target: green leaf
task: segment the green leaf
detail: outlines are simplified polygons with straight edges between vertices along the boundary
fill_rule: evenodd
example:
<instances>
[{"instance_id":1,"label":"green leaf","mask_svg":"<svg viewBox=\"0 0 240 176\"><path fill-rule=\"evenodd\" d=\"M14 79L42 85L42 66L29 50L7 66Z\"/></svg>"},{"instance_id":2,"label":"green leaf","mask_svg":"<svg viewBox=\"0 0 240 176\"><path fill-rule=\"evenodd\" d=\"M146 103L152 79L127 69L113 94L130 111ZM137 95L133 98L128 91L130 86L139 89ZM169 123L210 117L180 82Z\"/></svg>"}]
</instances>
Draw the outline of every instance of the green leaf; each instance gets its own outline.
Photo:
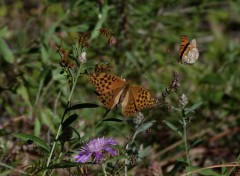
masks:
<instances>
[{"instance_id":1,"label":"green leaf","mask_svg":"<svg viewBox=\"0 0 240 176\"><path fill-rule=\"evenodd\" d=\"M161 121L165 124L171 129L177 133L182 137L183 136L181 131L173 124L172 123L165 120Z\"/></svg>"},{"instance_id":2,"label":"green leaf","mask_svg":"<svg viewBox=\"0 0 240 176\"><path fill-rule=\"evenodd\" d=\"M77 104L70 107L66 109L66 113L67 112L71 110L81 109L86 108L95 108L99 107L99 105L90 103L80 103L82 104Z\"/></svg>"},{"instance_id":3,"label":"green leaf","mask_svg":"<svg viewBox=\"0 0 240 176\"><path fill-rule=\"evenodd\" d=\"M25 141L30 140L34 141L35 144L41 147L47 151L48 152L49 152L49 148L47 144L41 139L33 135L21 133L17 134L19 133L14 133L13 136L15 136L15 137Z\"/></svg>"},{"instance_id":4,"label":"green leaf","mask_svg":"<svg viewBox=\"0 0 240 176\"><path fill-rule=\"evenodd\" d=\"M185 115L189 114L191 112L195 112L195 110L199 108L203 103L204 102L200 102L195 104L189 108L185 108L184 111L185 111Z\"/></svg>"},{"instance_id":5,"label":"green leaf","mask_svg":"<svg viewBox=\"0 0 240 176\"><path fill-rule=\"evenodd\" d=\"M74 132L75 132L78 137L79 141L81 138L81 137L78 131L74 128L70 126Z\"/></svg>"},{"instance_id":6,"label":"green leaf","mask_svg":"<svg viewBox=\"0 0 240 176\"><path fill-rule=\"evenodd\" d=\"M42 44L40 48L42 61L45 63L46 63L50 60L48 60L49 58L49 54L47 48L46 49L45 45Z\"/></svg>"},{"instance_id":7,"label":"green leaf","mask_svg":"<svg viewBox=\"0 0 240 176\"><path fill-rule=\"evenodd\" d=\"M110 118L102 120L102 122L123 122L124 120L123 119L113 118Z\"/></svg>"},{"instance_id":8,"label":"green leaf","mask_svg":"<svg viewBox=\"0 0 240 176\"><path fill-rule=\"evenodd\" d=\"M104 3L104 6L102 8L102 14L100 14L101 16L96 24L91 34L89 41L91 41L99 36L99 31L98 31L101 27L102 29L103 24L105 21L107 17L108 13L108 12L110 8L107 4L108 3Z\"/></svg>"},{"instance_id":9,"label":"green leaf","mask_svg":"<svg viewBox=\"0 0 240 176\"><path fill-rule=\"evenodd\" d=\"M76 114L74 114L69 117L62 123L63 129L67 127L72 123L78 118L78 115Z\"/></svg>"},{"instance_id":10,"label":"green leaf","mask_svg":"<svg viewBox=\"0 0 240 176\"><path fill-rule=\"evenodd\" d=\"M51 68L49 66L45 66L42 70L42 71L39 77L40 82L45 84L45 85L52 79L52 75Z\"/></svg>"},{"instance_id":11,"label":"green leaf","mask_svg":"<svg viewBox=\"0 0 240 176\"><path fill-rule=\"evenodd\" d=\"M193 148L199 144L203 142L203 139L197 139L197 140L193 142L189 148Z\"/></svg>"},{"instance_id":12,"label":"green leaf","mask_svg":"<svg viewBox=\"0 0 240 176\"><path fill-rule=\"evenodd\" d=\"M26 102L30 107L31 105L28 89L23 85L22 85L18 87L17 91L18 95L21 95L25 103Z\"/></svg>"},{"instance_id":13,"label":"green leaf","mask_svg":"<svg viewBox=\"0 0 240 176\"><path fill-rule=\"evenodd\" d=\"M63 21L68 17L69 13L69 11L66 11L63 15L58 18L58 19L54 24L50 25L50 26L44 33L44 43L49 43L50 39L52 38L54 34L56 29L61 23Z\"/></svg>"},{"instance_id":14,"label":"green leaf","mask_svg":"<svg viewBox=\"0 0 240 176\"><path fill-rule=\"evenodd\" d=\"M0 29L0 37L1 39L4 35L5 37L5 35L8 31L8 28L6 27L4 27Z\"/></svg>"},{"instance_id":15,"label":"green leaf","mask_svg":"<svg viewBox=\"0 0 240 176\"><path fill-rule=\"evenodd\" d=\"M138 156L140 158L145 158L149 153L151 149L151 148L152 147L148 146L142 150L139 151Z\"/></svg>"},{"instance_id":16,"label":"green leaf","mask_svg":"<svg viewBox=\"0 0 240 176\"><path fill-rule=\"evenodd\" d=\"M138 134L146 130L152 126L152 125L157 121L154 120L150 121L144 124L139 127L138 127L133 136L133 140L137 135Z\"/></svg>"},{"instance_id":17,"label":"green leaf","mask_svg":"<svg viewBox=\"0 0 240 176\"><path fill-rule=\"evenodd\" d=\"M75 167L80 165L84 165L85 164L74 162L60 162L62 163L58 163L50 164L47 168L47 169L62 168L66 168Z\"/></svg>"},{"instance_id":18,"label":"green leaf","mask_svg":"<svg viewBox=\"0 0 240 176\"><path fill-rule=\"evenodd\" d=\"M69 27L71 26L62 26L62 30L64 31L71 32L80 32L80 31L84 32L89 30L89 25L87 24L78 24L80 25L73 26Z\"/></svg>"},{"instance_id":19,"label":"green leaf","mask_svg":"<svg viewBox=\"0 0 240 176\"><path fill-rule=\"evenodd\" d=\"M3 40L4 39L0 37L0 54L3 55L3 59L4 58L6 62L11 63L15 62L14 61L14 56L11 50L8 46L7 43Z\"/></svg>"},{"instance_id":20,"label":"green leaf","mask_svg":"<svg viewBox=\"0 0 240 176\"><path fill-rule=\"evenodd\" d=\"M40 134L41 128L41 124L39 120L39 118L35 118L34 123L34 134L35 136L39 136Z\"/></svg>"},{"instance_id":21,"label":"green leaf","mask_svg":"<svg viewBox=\"0 0 240 176\"><path fill-rule=\"evenodd\" d=\"M216 172L211 169L205 169L203 170L202 170L198 172L196 173L198 173L205 176L220 176L222 175Z\"/></svg>"},{"instance_id":22,"label":"green leaf","mask_svg":"<svg viewBox=\"0 0 240 176\"><path fill-rule=\"evenodd\" d=\"M42 124L45 124L51 129L52 133L56 133L56 131L53 121L57 120L55 119L53 113L50 109L46 108L42 108L41 111L37 112L39 113L39 117Z\"/></svg>"},{"instance_id":23,"label":"green leaf","mask_svg":"<svg viewBox=\"0 0 240 176\"><path fill-rule=\"evenodd\" d=\"M228 176L229 176L229 175L231 172L228 174L227 171L228 168L226 167L221 167L221 175ZM233 170L232 169L232 171L233 171Z\"/></svg>"}]
</instances>

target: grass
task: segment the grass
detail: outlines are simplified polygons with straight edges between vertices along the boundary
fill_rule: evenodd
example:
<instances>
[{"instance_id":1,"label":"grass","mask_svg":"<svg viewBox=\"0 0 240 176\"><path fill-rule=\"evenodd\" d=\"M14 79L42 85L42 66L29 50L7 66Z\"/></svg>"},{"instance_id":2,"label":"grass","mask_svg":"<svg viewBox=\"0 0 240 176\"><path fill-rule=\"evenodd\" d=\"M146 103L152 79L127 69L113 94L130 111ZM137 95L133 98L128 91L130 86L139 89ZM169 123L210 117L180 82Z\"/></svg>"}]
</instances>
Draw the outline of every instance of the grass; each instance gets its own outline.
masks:
<instances>
[{"instance_id":1,"label":"grass","mask_svg":"<svg viewBox=\"0 0 240 176\"><path fill-rule=\"evenodd\" d=\"M79 0L66 2L50 1L0 1L0 91L1 95L0 100L0 171L1 175L59 175L86 175L91 173L95 175L174 175L190 175L194 173L201 175L232 175L239 171L239 100L240 95L239 62L239 36L240 2L236 1L156 1L135 1L131 0L126 2L104 1L83 1ZM121 112L121 105L113 109L103 118L106 111L94 92L94 86L88 81L86 73L93 73L98 65L111 73L147 89L158 99L162 106L150 110L148 109L142 111L144 118L140 115L132 117L122 117ZM118 156L112 157L107 157L103 165L90 163L76 163L73 157L78 153L80 148L91 139L103 136L116 139L119 143L117 147ZM187 35L191 39L195 38L200 54L199 58L194 65L188 65L177 63L180 41L183 35ZM174 79L173 72L177 72L178 87L168 92L165 88L171 88ZM188 102L183 106L179 103L182 94L186 95ZM86 62L73 61L86 52ZM106 29L106 31L99 32L99 29Z\"/></svg>"}]
</instances>

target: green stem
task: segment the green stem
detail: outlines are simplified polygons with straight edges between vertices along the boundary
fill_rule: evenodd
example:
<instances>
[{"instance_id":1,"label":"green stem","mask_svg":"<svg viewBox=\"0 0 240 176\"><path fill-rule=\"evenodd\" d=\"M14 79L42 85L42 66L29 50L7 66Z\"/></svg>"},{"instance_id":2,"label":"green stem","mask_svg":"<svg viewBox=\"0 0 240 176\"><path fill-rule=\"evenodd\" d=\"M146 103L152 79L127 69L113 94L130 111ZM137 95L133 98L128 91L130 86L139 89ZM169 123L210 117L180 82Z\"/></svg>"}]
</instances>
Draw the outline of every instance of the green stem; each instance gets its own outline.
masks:
<instances>
[{"instance_id":1,"label":"green stem","mask_svg":"<svg viewBox=\"0 0 240 176\"><path fill-rule=\"evenodd\" d=\"M105 165L103 164L101 164L104 175L105 176L107 176L107 171L106 173Z\"/></svg>"},{"instance_id":2,"label":"green stem","mask_svg":"<svg viewBox=\"0 0 240 176\"><path fill-rule=\"evenodd\" d=\"M144 116L144 117L141 121L137 126L131 136L129 141L125 146L125 151L129 150L128 149L129 144L130 144L134 141L136 137L135 133L139 128L145 120L146 116L148 113L145 115ZM124 172L124 176L127 176L127 172L128 168L127 167L127 163L128 159L125 159ZM115 169L118 164L119 160L118 159L114 166L112 170L112 175Z\"/></svg>"},{"instance_id":3,"label":"green stem","mask_svg":"<svg viewBox=\"0 0 240 176\"><path fill-rule=\"evenodd\" d=\"M189 150L187 140L187 124L185 119L183 116L183 131L184 129L183 134L183 138L185 147L186 159L188 166L186 168L188 173L189 172L191 171L190 166L190 165Z\"/></svg>"},{"instance_id":4,"label":"green stem","mask_svg":"<svg viewBox=\"0 0 240 176\"><path fill-rule=\"evenodd\" d=\"M63 114L61 122L58 129L57 134L55 138L55 140L51 149L51 151L48 158L46 167L48 167L51 161L53 153L55 149L57 142L58 139L60 135L62 128L62 123L63 123L66 112L63 113L65 114ZM77 72L76 77L75 77L73 85L68 99L67 107L69 106L71 98L72 98L73 92L75 88L77 81L81 71L81 63L80 65ZM43 176L45 176L47 172L47 169L46 169L43 174Z\"/></svg>"},{"instance_id":5,"label":"green stem","mask_svg":"<svg viewBox=\"0 0 240 176\"><path fill-rule=\"evenodd\" d=\"M57 163L58 163L63 153L61 152L58 158ZM49 175L49 176L53 176L52 175L54 171L53 169Z\"/></svg>"},{"instance_id":6,"label":"green stem","mask_svg":"<svg viewBox=\"0 0 240 176\"><path fill-rule=\"evenodd\" d=\"M125 159L124 170L124 176L127 176L127 169L128 171L127 165L128 159ZM129 150L128 149L128 143L125 148L125 151Z\"/></svg>"},{"instance_id":7,"label":"green stem","mask_svg":"<svg viewBox=\"0 0 240 176\"><path fill-rule=\"evenodd\" d=\"M36 107L39 101L40 94L42 89L44 80L42 79L40 82L38 89L37 95L35 101L35 105Z\"/></svg>"}]
</instances>

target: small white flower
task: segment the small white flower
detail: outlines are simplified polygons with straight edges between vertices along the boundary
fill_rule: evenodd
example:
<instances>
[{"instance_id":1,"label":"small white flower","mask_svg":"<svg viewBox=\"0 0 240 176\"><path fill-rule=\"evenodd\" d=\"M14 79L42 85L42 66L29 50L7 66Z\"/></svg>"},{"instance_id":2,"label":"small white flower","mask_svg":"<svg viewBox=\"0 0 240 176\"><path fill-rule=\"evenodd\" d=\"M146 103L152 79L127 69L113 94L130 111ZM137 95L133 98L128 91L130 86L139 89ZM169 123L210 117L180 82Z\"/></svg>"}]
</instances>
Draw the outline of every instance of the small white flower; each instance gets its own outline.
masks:
<instances>
[{"instance_id":1,"label":"small white flower","mask_svg":"<svg viewBox=\"0 0 240 176\"><path fill-rule=\"evenodd\" d=\"M182 94L180 98L179 99L180 106L181 104L184 108L188 103L188 99L185 94Z\"/></svg>"},{"instance_id":2,"label":"small white flower","mask_svg":"<svg viewBox=\"0 0 240 176\"><path fill-rule=\"evenodd\" d=\"M87 60L86 56L86 52L82 52L78 57L78 58L81 63L85 63Z\"/></svg>"}]
</instances>

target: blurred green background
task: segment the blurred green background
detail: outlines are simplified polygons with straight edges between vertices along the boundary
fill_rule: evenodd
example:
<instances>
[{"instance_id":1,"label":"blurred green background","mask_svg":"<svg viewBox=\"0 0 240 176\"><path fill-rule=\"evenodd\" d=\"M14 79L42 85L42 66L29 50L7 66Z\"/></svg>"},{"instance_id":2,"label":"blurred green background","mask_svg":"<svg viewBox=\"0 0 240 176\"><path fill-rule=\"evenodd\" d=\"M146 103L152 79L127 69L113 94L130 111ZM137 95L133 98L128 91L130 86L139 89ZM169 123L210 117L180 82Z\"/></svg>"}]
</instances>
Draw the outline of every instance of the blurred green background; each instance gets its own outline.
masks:
<instances>
[{"instance_id":1,"label":"blurred green background","mask_svg":"<svg viewBox=\"0 0 240 176\"><path fill-rule=\"evenodd\" d=\"M76 1L43 1L25 0L21 1L3 0L0 4L0 121L2 127L1 134L5 146L10 132L18 132L33 133L38 136L44 137L49 127L55 133L70 92L67 78L60 74L61 69L59 65L60 58L52 44L61 44L66 48L70 50L73 44L76 44L79 32L90 32L89 46L86 50L87 63L83 64L86 68L100 62L102 58L109 58L114 64L113 73L142 86L150 90L156 97L160 98L162 93L171 82L173 72L178 71L181 85L178 94L169 95L168 101L173 107L178 107L178 98L183 94L187 95L189 103L187 107L203 101L203 103L193 115L189 128L189 144L200 140L190 153L194 165L201 167L211 164L236 161L240 151L239 145L240 135L239 105L240 101L240 66L239 62L240 50L240 1L205 0L201 1L174 0L166 0L138 1L134 0L124 1L110 0L86 1L82 0ZM148 166L151 161L156 160L164 169L173 163L169 162L177 159L180 152L184 150L182 144L164 152L165 149L181 140L178 135L163 124L161 120L166 120L181 128L178 121L181 117L180 113L173 110L169 112L159 111L148 118L157 120L147 138L141 135L138 140L138 145L152 146L151 153L138 167L142 165ZM200 55L195 65L184 65L177 62L180 40L183 35L196 39ZM83 74L79 80L71 103L87 102L101 104L94 93L94 89ZM102 109L78 111L80 118L74 125L83 134L92 131L94 126L104 113L103 107ZM108 46L106 38L100 36L98 30L103 27L112 31L116 44L112 46ZM117 132L105 127L93 134L120 137ZM107 117L120 117L119 110L114 110ZM116 124L116 127L129 129L123 124Z\"/></svg>"}]
</instances>

